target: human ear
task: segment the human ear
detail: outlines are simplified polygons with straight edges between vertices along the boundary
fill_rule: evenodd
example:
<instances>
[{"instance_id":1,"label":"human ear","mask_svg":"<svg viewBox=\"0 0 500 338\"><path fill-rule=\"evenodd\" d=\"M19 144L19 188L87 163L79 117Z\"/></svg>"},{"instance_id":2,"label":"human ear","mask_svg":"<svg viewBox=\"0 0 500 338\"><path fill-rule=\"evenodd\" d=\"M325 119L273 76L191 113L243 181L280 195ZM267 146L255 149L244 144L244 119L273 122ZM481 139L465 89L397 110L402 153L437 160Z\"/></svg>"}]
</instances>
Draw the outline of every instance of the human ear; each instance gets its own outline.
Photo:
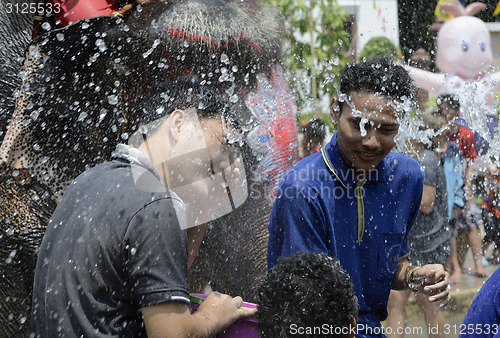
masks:
<instances>
[{"instance_id":1,"label":"human ear","mask_svg":"<svg viewBox=\"0 0 500 338\"><path fill-rule=\"evenodd\" d=\"M349 338L355 338L355 333L357 333L357 322L354 316L351 315L350 318L350 325L348 334L345 334L344 337Z\"/></svg>"},{"instance_id":2,"label":"human ear","mask_svg":"<svg viewBox=\"0 0 500 338\"><path fill-rule=\"evenodd\" d=\"M330 115L331 121L333 125L336 125L340 117L340 109L339 102L337 97L333 97L331 101L330 108Z\"/></svg>"},{"instance_id":3,"label":"human ear","mask_svg":"<svg viewBox=\"0 0 500 338\"><path fill-rule=\"evenodd\" d=\"M169 135L176 143L179 139L181 134L181 128L186 121L186 114L183 110L177 109L172 112L169 117L169 122L168 127L169 131Z\"/></svg>"}]
</instances>

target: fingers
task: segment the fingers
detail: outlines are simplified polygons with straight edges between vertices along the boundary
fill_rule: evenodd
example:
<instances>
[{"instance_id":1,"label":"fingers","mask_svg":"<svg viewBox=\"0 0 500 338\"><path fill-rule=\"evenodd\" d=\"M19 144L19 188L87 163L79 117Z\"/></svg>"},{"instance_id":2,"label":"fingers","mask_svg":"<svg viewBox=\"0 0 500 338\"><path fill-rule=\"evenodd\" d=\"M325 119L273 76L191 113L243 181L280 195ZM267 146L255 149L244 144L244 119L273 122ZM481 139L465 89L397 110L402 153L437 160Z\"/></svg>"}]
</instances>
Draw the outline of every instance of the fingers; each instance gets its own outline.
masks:
<instances>
[{"instance_id":1,"label":"fingers","mask_svg":"<svg viewBox=\"0 0 500 338\"><path fill-rule=\"evenodd\" d=\"M241 307L243 302L242 298L239 296L233 298L233 302L234 300L237 308L237 318L239 319L249 317L255 315L255 314L257 310L256 308L243 308Z\"/></svg>"},{"instance_id":2,"label":"fingers","mask_svg":"<svg viewBox=\"0 0 500 338\"><path fill-rule=\"evenodd\" d=\"M257 310L257 308L249 309L251 308L242 308L237 310L238 318L238 319L245 318L247 317L254 316Z\"/></svg>"},{"instance_id":3,"label":"fingers","mask_svg":"<svg viewBox=\"0 0 500 338\"><path fill-rule=\"evenodd\" d=\"M424 288L424 292L426 295L430 295L429 300L431 302L441 301L446 299L447 298L449 294L449 290L447 281L442 281L440 282L430 286L425 286Z\"/></svg>"},{"instance_id":4,"label":"fingers","mask_svg":"<svg viewBox=\"0 0 500 338\"><path fill-rule=\"evenodd\" d=\"M422 266L413 273L414 278L419 279L423 279L423 285L430 285L443 280L447 280L448 273L446 272L441 264L430 264Z\"/></svg>"},{"instance_id":5,"label":"fingers","mask_svg":"<svg viewBox=\"0 0 500 338\"><path fill-rule=\"evenodd\" d=\"M440 302L440 307L444 306L448 303L449 299L449 291L450 289L448 281L448 273L444 270L442 265L437 264L424 265L421 269L416 270L415 273L418 277L424 278L423 285L423 293L430 296L428 300L431 302Z\"/></svg>"},{"instance_id":6,"label":"fingers","mask_svg":"<svg viewBox=\"0 0 500 338\"><path fill-rule=\"evenodd\" d=\"M242 298L239 296L237 296L233 298L233 300L235 303L237 308L241 307L241 306L243 302Z\"/></svg>"}]
</instances>

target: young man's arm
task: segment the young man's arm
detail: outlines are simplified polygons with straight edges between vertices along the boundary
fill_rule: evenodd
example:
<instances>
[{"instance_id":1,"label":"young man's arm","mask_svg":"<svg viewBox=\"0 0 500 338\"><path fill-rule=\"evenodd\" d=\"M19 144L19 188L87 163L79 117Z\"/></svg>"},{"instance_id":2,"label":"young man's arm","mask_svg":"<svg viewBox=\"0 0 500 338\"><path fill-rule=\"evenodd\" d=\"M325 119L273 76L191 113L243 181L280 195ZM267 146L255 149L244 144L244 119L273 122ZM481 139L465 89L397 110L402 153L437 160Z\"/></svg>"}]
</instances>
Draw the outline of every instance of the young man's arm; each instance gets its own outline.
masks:
<instances>
[{"instance_id":1,"label":"young man's arm","mask_svg":"<svg viewBox=\"0 0 500 338\"><path fill-rule=\"evenodd\" d=\"M238 319L254 315L257 309L238 309L242 303L241 297L237 297L233 298L228 295L212 292L200 306L198 310L193 314L191 314L189 308L185 303L179 302L168 302L141 308L148 337L211 337L231 324Z\"/></svg>"},{"instance_id":2,"label":"young man's arm","mask_svg":"<svg viewBox=\"0 0 500 338\"><path fill-rule=\"evenodd\" d=\"M464 161L464 166L465 170L464 177L464 192L467 202L468 203L472 203L474 200L472 192L472 179L473 169L472 160L470 159L465 158Z\"/></svg>"},{"instance_id":3,"label":"young man's arm","mask_svg":"<svg viewBox=\"0 0 500 338\"><path fill-rule=\"evenodd\" d=\"M399 263L397 267L395 277L392 288L395 290L399 290L410 289L410 290L420 292L429 296L429 302L441 302L442 307L448 303L449 290L448 283L448 273L446 272L441 264L430 264L419 267L415 266L411 266L407 260L403 259Z\"/></svg>"},{"instance_id":4,"label":"young man's arm","mask_svg":"<svg viewBox=\"0 0 500 338\"><path fill-rule=\"evenodd\" d=\"M423 189L423 191L421 203L419 211L424 214L431 214L434 209L436 198L436 187L429 186L424 184Z\"/></svg>"}]
</instances>

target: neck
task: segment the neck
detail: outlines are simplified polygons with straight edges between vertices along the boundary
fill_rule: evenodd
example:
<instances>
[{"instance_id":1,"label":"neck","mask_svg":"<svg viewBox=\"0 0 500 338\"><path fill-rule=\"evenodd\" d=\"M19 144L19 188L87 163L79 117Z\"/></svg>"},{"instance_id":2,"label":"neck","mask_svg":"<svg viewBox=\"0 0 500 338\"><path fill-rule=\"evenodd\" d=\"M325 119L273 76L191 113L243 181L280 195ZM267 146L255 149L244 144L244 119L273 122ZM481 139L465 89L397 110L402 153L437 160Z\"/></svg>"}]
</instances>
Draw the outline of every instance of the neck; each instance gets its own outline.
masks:
<instances>
[{"instance_id":1,"label":"neck","mask_svg":"<svg viewBox=\"0 0 500 338\"><path fill-rule=\"evenodd\" d=\"M163 164L169 157L164 155L169 153L170 148L167 142L157 142L158 138L156 134L148 138L144 138L144 141L138 148L148 159L156 171L163 181L163 182L167 187L167 174Z\"/></svg>"}]
</instances>

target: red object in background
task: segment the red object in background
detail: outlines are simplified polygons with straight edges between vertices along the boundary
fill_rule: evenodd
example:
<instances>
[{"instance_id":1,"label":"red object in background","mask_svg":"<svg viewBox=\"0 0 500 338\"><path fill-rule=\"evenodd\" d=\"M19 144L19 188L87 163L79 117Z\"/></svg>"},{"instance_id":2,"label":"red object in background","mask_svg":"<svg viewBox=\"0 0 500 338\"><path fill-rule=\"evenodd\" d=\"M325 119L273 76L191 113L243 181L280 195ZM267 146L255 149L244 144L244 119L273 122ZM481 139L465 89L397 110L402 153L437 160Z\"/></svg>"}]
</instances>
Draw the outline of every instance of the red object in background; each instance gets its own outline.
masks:
<instances>
[{"instance_id":1,"label":"red object in background","mask_svg":"<svg viewBox=\"0 0 500 338\"><path fill-rule=\"evenodd\" d=\"M60 24L62 27L66 26L71 22L75 22L79 20L91 17L104 16L110 15L118 9L118 4L119 0L48 0L53 4L59 4L61 9L60 11L53 11L55 20L58 21L60 20Z\"/></svg>"},{"instance_id":2,"label":"red object in background","mask_svg":"<svg viewBox=\"0 0 500 338\"><path fill-rule=\"evenodd\" d=\"M474 135L470 129L460 126L459 125L459 130L457 133L449 135L448 138L449 141L457 143L461 149L464 157L470 159L474 159L477 157L477 153L475 149Z\"/></svg>"}]
</instances>

